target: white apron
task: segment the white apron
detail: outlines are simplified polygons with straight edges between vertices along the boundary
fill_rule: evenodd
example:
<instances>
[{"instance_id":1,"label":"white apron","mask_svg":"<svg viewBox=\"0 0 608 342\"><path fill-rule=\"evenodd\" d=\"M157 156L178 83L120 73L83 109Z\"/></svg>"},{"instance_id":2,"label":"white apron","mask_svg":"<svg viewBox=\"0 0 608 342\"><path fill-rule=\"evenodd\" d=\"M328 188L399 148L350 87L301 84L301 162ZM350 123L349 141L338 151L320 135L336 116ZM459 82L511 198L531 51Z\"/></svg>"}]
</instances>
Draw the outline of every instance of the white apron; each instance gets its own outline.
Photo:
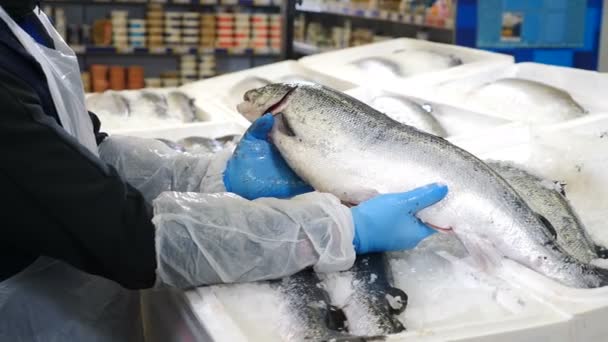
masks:
<instances>
[{"instance_id":1,"label":"white apron","mask_svg":"<svg viewBox=\"0 0 608 342\"><path fill-rule=\"evenodd\" d=\"M0 6L0 17L8 26L12 32L23 46L36 60L42 66L54 104L63 128L77 139L83 145L96 155L98 155L97 147L92 124L85 105L85 99L78 61L74 52L65 42L54 28L46 15L37 8L34 11L54 42L55 49L48 48L39 44L13 20Z\"/></svg>"},{"instance_id":2,"label":"white apron","mask_svg":"<svg viewBox=\"0 0 608 342\"><path fill-rule=\"evenodd\" d=\"M94 342L119 341L143 341L143 336L140 316L139 295L137 291L128 291L111 281L84 273L62 262L41 256L29 267L12 277L0 283L0 341L32 341L37 342L90 341ZM10 18L8 14L0 6L0 17L8 26L24 47L42 66L59 118L64 129L72 135L93 153L98 155L91 121L84 104L84 96L78 63L75 55L52 26L46 16L37 9L35 11L55 43L57 50L49 49L38 44Z\"/></svg>"}]
</instances>

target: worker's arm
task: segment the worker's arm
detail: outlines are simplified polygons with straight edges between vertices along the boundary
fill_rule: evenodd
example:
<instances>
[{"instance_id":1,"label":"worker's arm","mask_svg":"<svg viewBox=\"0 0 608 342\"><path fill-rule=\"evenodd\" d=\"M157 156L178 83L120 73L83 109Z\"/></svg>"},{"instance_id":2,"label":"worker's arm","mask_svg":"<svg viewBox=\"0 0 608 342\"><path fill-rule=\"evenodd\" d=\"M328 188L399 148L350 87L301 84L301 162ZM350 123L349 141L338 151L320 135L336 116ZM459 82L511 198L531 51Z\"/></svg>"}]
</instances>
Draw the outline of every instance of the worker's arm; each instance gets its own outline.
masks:
<instances>
[{"instance_id":1,"label":"worker's arm","mask_svg":"<svg viewBox=\"0 0 608 342\"><path fill-rule=\"evenodd\" d=\"M66 262L84 271L114 280L128 288L146 288L154 284L156 263L154 248L154 231L151 208L138 191L123 181L114 169L107 166L63 130L52 117L45 114L36 93L25 83L9 71L0 68L0 148L2 159L0 166L0 176L5 184L10 184L9 193L4 193L4 200L11 204L3 207L3 215L9 222L2 222L2 242L24 254L49 256ZM0 263L10 263L4 258Z\"/></svg>"},{"instance_id":2,"label":"worker's arm","mask_svg":"<svg viewBox=\"0 0 608 342\"><path fill-rule=\"evenodd\" d=\"M204 192L209 193L226 191L222 181L222 177L228 158L232 155L230 150L221 151L217 153L201 154L194 154L179 152L172 149L159 140L125 136L112 135L103 141L99 146L100 158L106 163L114 167L125 180L139 190L143 194L147 201L151 202L163 192L167 191L188 192Z\"/></svg>"}]
</instances>

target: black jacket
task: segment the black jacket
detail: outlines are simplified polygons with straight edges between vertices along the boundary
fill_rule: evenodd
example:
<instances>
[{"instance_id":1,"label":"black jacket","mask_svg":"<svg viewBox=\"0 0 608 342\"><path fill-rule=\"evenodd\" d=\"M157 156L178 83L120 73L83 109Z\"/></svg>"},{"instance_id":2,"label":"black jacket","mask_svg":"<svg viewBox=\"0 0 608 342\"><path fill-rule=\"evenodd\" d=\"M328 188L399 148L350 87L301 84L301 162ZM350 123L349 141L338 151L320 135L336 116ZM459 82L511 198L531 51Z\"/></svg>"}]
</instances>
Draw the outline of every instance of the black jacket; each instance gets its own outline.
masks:
<instances>
[{"instance_id":1,"label":"black jacket","mask_svg":"<svg viewBox=\"0 0 608 342\"><path fill-rule=\"evenodd\" d=\"M151 287L155 280L156 262L151 208L138 191L123 181L113 168L105 164L62 129L41 67L25 50L4 23L0 20L0 159L0 277L0 281L12 276L31 264L39 256L48 256L64 261L83 271L116 281L126 288L136 289ZM99 121L92 115L99 144L105 136L99 132Z\"/></svg>"}]
</instances>

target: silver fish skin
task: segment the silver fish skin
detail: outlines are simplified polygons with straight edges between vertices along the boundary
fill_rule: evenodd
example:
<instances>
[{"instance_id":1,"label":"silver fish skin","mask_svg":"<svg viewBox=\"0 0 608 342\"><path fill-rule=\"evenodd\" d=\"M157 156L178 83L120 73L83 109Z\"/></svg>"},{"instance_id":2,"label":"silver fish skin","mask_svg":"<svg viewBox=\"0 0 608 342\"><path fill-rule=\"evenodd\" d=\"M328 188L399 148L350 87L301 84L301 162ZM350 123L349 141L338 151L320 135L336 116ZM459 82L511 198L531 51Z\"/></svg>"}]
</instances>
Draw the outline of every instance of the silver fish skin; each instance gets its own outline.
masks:
<instances>
[{"instance_id":1,"label":"silver fish skin","mask_svg":"<svg viewBox=\"0 0 608 342\"><path fill-rule=\"evenodd\" d=\"M169 115L178 119L186 123L201 121L197 116L197 109L194 103L194 99L191 98L182 92L180 91L174 91L167 94L166 99L168 107L168 111Z\"/></svg>"},{"instance_id":2,"label":"silver fish skin","mask_svg":"<svg viewBox=\"0 0 608 342\"><path fill-rule=\"evenodd\" d=\"M283 279L280 281L280 288L287 299L292 312L296 315L299 326L291 332L292 336L287 340L310 341L325 341L333 339L350 337L346 332L346 317L342 311L330 305L329 297L323 288L319 279L313 270L305 270Z\"/></svg>"},{"instance_id":3,"label":"silver fish skin","mask_svg":"<svg viewBox=\"0 0 608 342\"><path fill-rule=\"evenodd\" d=\"M568 286L588 288L607 285L606 271L594 266L581 263L566 253L547 232L542 222L513 188L492 169L476 157L443 139L396 122L383 114L347 95L319 85L309 84L274 84L246 92L244 98L249 104L241 107L259 114L271 109L277 119L271 134L272 141L293 170L318 191L332 193L345 202L359 203L377 194L406 191L434 182L440 182L449 186L449 194L438 204L420 211L417 216L430 224L451 229L475 258L489 265L499 263L504 256Z\"/></svg>"},{"instance_id":4,"label":"silver fish skin","mask_svg":"<svg viewBox=\"0 0 608 342\"><path fill-rule=\"evenodd\" d=\"M526 79L512 78L503 78L480 87L469 93L466 101L475 108L509 120L521 121L531 123L555 123L578 118L587 114L586 110L578 103L572 97L568 92L550 85Z\"/></svg>"},{"instance_id":5,"label":"silver fish skin","mask_svg":"<svg viewBox=\"0 0 608 342\"><path fill-rule=\"evenodd\" d=\"M419 104L414 101L402 96L394 95L380 95L372 99L368 104L398 122L417 128L425 132L441 137L447 136L446 132L442 126L432 114L432 113L426 110Z\"/></svg>"},{"instance_id":6,"label":"silver fish skin","mask_svg":"<svg viewBox=\"0 0 608 342\"><path fill-rule=\"evenodd\" d=\"M87 109L99 114L104 113L111 115L115 115L123 117L128 117L131 111L128 100L115 91L106 91L100 94L93 94L85 99Z\"/></svg>"},{"instance_id":7,"label":"silver fish skin","mask_svg":"<svg viewBox=\"0 0 608 342\"><path fill-rule=\"evenodd\" d=\"M426 72L430 72L442 70L454 67L463 64L461 59L452 55L430 50L415 50L401 49L393 52L392 59L397 61L401 67L402 74L405 76L409 76Z\"/></svg>"},{"instance_id":8,"label":"silver fish skin","mask_svg":"<svg viewBox=\"0 0 608 342\"><path fill-rule=\"evenodd\" d=\"M161 94L156 93L148 91L143 91L131 102L131 112L135 115L151 115L151 116L163 119L168 117L168 106L167 99Z\"/></svg>"},{"instance_id":9,"label":"silver fish skin","mask_svg":"<svg viewBox=\"0 0 608 342\"><path fill-rule=\"evenodd\" d=\"M354 293L350 296L351 300L343 309L345 314L351 326L365 327L365 331L374 335L385 335L398 333L406 330L402 323L398 320L397 315L406 309L408 296L405 292L392 286L392 273L385 254L379 253L375 253L362 256L358 256L352 269Z\"/></svg>"},{"instance_id":10,"label":"silver fish skin","mask_svg":"<svg viewBox=\"0 0 608 342\"><path fill-rule=\"evenodd\" d=\"M495 161L490 161L486 163L504 178L526 202L532 210L546 219L552 227L550 233L555 235L557 243L569 254L583 263L589 263L593 260L599 258L596 248L579 217L565 197L557 190L549 187L552 182L532 174L516 166Z\"/></svg>"}]
</instances>

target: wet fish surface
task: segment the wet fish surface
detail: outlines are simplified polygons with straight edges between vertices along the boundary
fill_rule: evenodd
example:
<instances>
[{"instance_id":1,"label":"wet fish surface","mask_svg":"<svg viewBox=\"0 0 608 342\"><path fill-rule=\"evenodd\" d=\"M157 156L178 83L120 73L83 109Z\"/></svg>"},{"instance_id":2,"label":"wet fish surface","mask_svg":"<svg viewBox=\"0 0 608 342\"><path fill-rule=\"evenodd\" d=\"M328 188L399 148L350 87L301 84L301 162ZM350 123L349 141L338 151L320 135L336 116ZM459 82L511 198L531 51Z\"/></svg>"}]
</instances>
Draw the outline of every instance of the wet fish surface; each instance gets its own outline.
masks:
<instances>
[{"instance_id":1,"label":"wet fish surface","mask_svg":"<svg viewBox=\"0 0 608 342\"><path fill-rule=\"evenodd\" d=\"M443 137L448 135L442 126L432 114L433 113L414 101L402 96L396 95L380 95L372 99L369 105L393 119L397 122L415 127L425 132L438 136Z\"/></svg>"},{"instance_id":2,"label":"wet fish surface","mask_svg":"<svg viewBox=\"0 0 608 342\"><path fill-rule=\"evenodd\" d=\"M245 105L239 105L239 111L246 110L249 116L259 116L270 110L276 119L270 138L292 169L318 191L332 193L346 203L359 203L380 193L407 191L430 183L439 182L447 184L450 190L447 196L441 202L418 213L419 218L434 226L448 228L460 239L469 253L484 267L499 265L504 256L568 286L584 288L600 287L608 284L608 272L600 268L578 261L563 250L548 232L545 224L512 187L492 169L476 157L443 139L399 123L350 96L322 86L313 84L274 84L251 90L244 95Z\"/></svg>"},{"instance_id":3,"label":"wet fish surface","mask_svg":"<svg viewBox=\"0 0 608 342\"><path fill-rule=\"evenodd\" d=\"M346 328L346 318L342 310L332 306L330 303L329 297L321 285L321 281L313 270L307 269L286 278L282 279L280 287L284 294L288 299L291 310L297 317L299 324L299 331L294 331L294 335L299 336L302 340L309 341L325 341L340 337L347 337Z\"/></svg>"},{"instance_id":4,"label":"wet fish surface","mask_svg":"<svg viewBox=\"0 0 608 342\"><path fill-rule=\"evenodd\" d=\"M123 117L128 117L131 111L130 109L129 102L121 95L117 92L113 91L106 91L99 94L93 94L86 98L85 102L87 109L95 113L101 114L102 113L106 113L110 115L115 115Z\"/></svg>"},{"instance_id":5,"label":"wet fish surface","mask_svg":"<svg viewBox=\"0 0 608 342\"><path fill-rule=\"evenodd\" d=\"M482 111L510 120L520 121L532 123L554 123L577 118L586 115L587 111L578 103L572 97L569 93L561 89L542 83L530 80L515 78L503 78L475 89L468 95L467 100L470 105Z\"/></svg>"},{"instance_id":6,"label":"wet fish surface","mask_svg":"<svg viewBox=\"0 0 608 342\"><path fill-rule=\"evenodd\" d=\"M364 331L369 331L373 335L395 334L407 330L396 316L406 309L408 297L405 292L392 286L392 273L385 254L375 253L357 257L353 270L353 284L354 292L351 296L351 301L343 309L351 326L365 327Z\"/></svg>"},{"instance_id":7,"label":"wet fish surface","mask_svg":"<svg viewBox=\"0 0 608 342\"><path fill-rule=\"evenodd\" d=\"M599 258L595 246L580 219L568 201L560 191L560 186L554 182L541 178L513 165L495 161L489 161L488 165L497 172L508 182L535 212L541 216L541 220L546 220L549 233L555 237L558 244L569 254L584 263L589 263L593 260Z\"/></svg>"}]
</instances>

